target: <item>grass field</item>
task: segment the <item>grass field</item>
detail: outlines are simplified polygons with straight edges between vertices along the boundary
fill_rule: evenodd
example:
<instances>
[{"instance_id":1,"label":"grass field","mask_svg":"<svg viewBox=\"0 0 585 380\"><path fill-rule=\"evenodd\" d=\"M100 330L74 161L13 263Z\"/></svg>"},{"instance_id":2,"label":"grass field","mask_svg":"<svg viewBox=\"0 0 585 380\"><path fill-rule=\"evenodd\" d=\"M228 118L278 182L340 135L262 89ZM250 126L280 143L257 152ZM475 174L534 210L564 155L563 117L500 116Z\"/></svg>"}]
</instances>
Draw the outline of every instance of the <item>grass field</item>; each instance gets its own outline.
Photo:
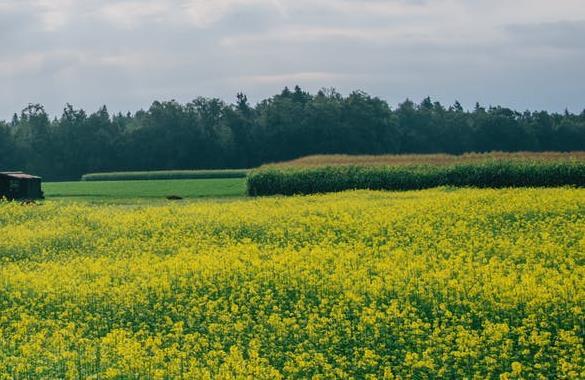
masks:
<instances>
[{"instance_id":1,"label":"grass field","mask_svg":"<svg viewBox=\"0 0 585 380\"><path fill-rule=\"evenodd\" d=\"M585 378L585 189L467 189L439 188L401 193L360 191L314 196L192 202L130 207L49 201L32 205L0 203L0 378L190 379L373 378L424 379L428 378L479 379ZM156 197L166 192L159 189L142 194ZM93 193L81 187L78 194Z\"/></svg>"},{"instance_id":2,"label":"grass field","mask_svg":"<svg viewBox=\"0 0 585 380\"><path fill-rule=\"evenodd\" d=\"M188 199L194 199L214 197L236 197L245 195L245 178L223 178L221 179L195 179L173 180L142 180L120 181L88 181L43 183L43 190L47 199L73 200L97 202L130 203L145 201L149 202L166 200L166 196L175 195Z\"/></svg>"}]
</instances>

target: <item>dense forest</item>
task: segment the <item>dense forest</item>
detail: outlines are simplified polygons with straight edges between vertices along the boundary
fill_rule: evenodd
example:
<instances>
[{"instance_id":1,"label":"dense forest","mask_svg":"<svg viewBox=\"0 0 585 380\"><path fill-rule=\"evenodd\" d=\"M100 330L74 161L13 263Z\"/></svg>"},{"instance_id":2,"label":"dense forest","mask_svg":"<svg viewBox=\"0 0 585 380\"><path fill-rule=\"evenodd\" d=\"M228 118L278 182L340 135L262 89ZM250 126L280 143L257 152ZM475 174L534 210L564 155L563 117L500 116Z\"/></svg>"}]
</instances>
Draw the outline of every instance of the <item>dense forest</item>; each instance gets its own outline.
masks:
<instances>
[{"instance_id":1,"label":"dense forest","mask_svg":"<svg viewBox=\"0 0 585 380\"><path fill-rule=\"evenodd\" d=\"M235 104L228 104L218 99L198 98L184 105L174 101L154 102L148 110L141 110L133 114L109 114L105 106L91 115L68 104L60 117L52 120L41 105L31 104L8 122L0 122L0 170L22 170L41 175L50 180L78 179L83 173L104 171L231 168L255 167L263 163L286 160L311 154L344 153L348 154L453 153L499 151L562 151L585 150L585 111L580 114L537 112L519 112L503 107L484 108L478 104L473 110L464 110L458 102L448 107L426 98L419 104L406 100L393 110L386 101L359 91L343 96L334 90L323 90L311 95L297 87L293 90L285 88L281 93L252 106L244 94L238 94Z\"/></svg>"}]
</instances>

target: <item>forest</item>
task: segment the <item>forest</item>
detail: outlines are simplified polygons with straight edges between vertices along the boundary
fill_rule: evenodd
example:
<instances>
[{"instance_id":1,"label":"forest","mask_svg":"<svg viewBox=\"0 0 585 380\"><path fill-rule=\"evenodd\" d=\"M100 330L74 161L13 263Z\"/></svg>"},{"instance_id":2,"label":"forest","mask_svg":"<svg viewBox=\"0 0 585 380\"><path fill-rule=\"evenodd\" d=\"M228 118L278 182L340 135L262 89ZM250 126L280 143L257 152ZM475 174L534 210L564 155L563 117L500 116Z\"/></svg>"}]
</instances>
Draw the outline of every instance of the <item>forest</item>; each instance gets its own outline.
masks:
<instances>
[{"instance_id":1,"label":"forest","mask_svg":"<svg viewBox=\"0 0 585 380\"><path fill-rule=\"evenodd\" d=\"M142 170L246 168L313 154L379 154L488 152L493 151L570 151L585 150L585 113L550 113L546 111L518 111L499 106L484 107L477 103L473 110L465 110L458 101L448 107L427 97L418 103L406 99L394 109L384 100L361 91L355 91L346 96L333 89L324 89L313 95L296 86L293 90L286 88L279 94L252 105L244 94L238 93L233 104L214 98L200 97L184 105L176 101L155 101L149 109L125 114L110 114L105 106L90 114L67 103L60 117L51 118L41 104L31 104L9 121L0 121L0 170L21 170L40 175L49 180L77 179L89 172Z\"/></svg>"}]
</instances>

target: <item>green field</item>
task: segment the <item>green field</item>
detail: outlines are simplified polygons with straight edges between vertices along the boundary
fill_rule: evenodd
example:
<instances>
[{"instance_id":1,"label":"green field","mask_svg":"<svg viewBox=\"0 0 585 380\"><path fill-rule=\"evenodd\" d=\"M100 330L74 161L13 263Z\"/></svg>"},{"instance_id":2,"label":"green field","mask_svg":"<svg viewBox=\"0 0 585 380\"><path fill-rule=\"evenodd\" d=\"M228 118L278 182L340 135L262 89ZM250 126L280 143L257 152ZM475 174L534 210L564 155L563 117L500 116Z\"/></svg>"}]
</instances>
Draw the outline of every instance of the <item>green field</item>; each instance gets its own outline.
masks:
<instances>
[{"instance_id":1,"label":"green field","mask_svg":"<svg viewBox=\"0 0 585 380\"><path fill-rule=\"evenodd\" d=\"M161 180L184 179L210 179L233 178L245 178L248 173L248 169L223 169L219 170L176 170L154 171L117 172L89 173L82 176L81 181L113 181L136 180Z\"/></svg>"},{"instance_id":2,"label":"green field","mask_svg":"<svg viewBox=\"0 0 585 380\"><path fill-rule=\"evenodd\" d=\"M196 179L174 180L147 180L113 181L53 182L43 183L43 190L48 200L75 200L95 202L118 203L131 203L139 201L166 201L166 196L175 195L187 199L222 197L237 197L245 195L245 178L223 178L221 179Z\"/></svg>"}]
</instances>

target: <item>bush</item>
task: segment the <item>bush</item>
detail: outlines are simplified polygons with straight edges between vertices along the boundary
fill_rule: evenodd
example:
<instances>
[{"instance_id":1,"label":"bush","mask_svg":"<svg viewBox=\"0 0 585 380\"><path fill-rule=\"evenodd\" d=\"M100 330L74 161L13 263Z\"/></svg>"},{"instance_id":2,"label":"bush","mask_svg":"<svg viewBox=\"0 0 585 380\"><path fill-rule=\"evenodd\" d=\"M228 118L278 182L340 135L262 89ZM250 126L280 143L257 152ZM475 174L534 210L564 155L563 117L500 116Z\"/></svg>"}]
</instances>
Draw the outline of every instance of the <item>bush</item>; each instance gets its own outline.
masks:
<instances>
[{"instance_id":1,"label":"bush","mask_svg":"<svg viewBox=\"0 0 585 380\"><path fill-rule=\"evenodd\" d=\"M246 169L235 169L231 170L182 170L160 171L125 172L97 173L84 174L81 179L83 181L113 181L136 180L153 180L176 179L208 179L231 178L245 178L248 172Z\"/></svg>"},{"instance_id":2,"label":"bush","mask_svg":"<svg viewBox=\"0 0 585 380\"><path fill-rule=\"evenodd\" d=\"M352 189L391 190L413 190L444 186L491 188L516 187L528 187L585 186L585 161L534 162L493 160L484 162L467 163L443 166L433 165L399 166L329 166L313 168L294 168L282 169L269 167L252 171L248 176L247 185L248 194L253 196L306 194L334 192Z\"/></svg>"}]
</instances>

